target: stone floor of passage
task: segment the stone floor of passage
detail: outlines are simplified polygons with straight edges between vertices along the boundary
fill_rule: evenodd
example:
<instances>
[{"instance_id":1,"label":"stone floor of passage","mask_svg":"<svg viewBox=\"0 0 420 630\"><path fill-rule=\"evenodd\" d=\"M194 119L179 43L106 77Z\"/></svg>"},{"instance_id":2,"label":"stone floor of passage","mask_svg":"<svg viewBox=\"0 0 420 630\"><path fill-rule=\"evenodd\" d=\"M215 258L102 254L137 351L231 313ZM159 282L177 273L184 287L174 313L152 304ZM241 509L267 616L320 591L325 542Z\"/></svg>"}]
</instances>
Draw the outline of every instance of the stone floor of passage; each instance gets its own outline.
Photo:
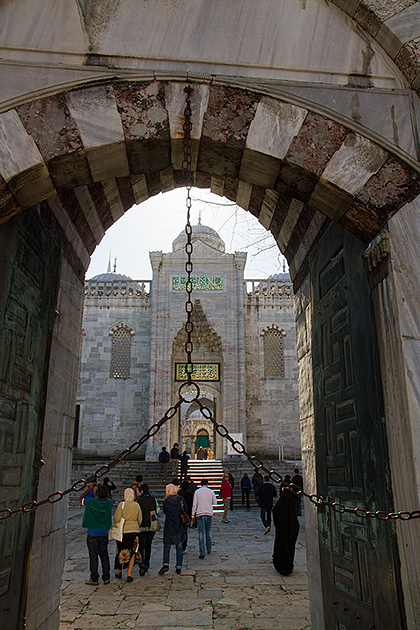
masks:
<instances>
[{"instance_id":1,"label":"stone floor of passage","mask_svg":"<svg viewBox=\"0 0 420 630\"><path fill-rule=\"evenodd\" d=\"M266 535L257 510L245 511L240 509L229 512L230 523L221 523L222 514L214 514L212 530L213 551L203 559L199 559L197 529L191 529L181 575L175 574L175 548L171 547L170 571L161 577L158 572L162 564L162 530L154 537L150 570L144 577L140 577L138 567L133 570L134 581L127 584L125 571L122 580L116 580L112 571L110 585L87 586L84 581L89 578L86 532L81 526L83 510L69 510L66 561L63 577L60 630L112 630L127 629L170 630L305 630L310 629L309 605L305 542L304 519L300 517L301 528L296 549L295 569L292 575L284 577L276 572L271 561L274 533ZM113 568L115 544L112 540L109 545L110 561Z\"/></svg>"}]
</instances>

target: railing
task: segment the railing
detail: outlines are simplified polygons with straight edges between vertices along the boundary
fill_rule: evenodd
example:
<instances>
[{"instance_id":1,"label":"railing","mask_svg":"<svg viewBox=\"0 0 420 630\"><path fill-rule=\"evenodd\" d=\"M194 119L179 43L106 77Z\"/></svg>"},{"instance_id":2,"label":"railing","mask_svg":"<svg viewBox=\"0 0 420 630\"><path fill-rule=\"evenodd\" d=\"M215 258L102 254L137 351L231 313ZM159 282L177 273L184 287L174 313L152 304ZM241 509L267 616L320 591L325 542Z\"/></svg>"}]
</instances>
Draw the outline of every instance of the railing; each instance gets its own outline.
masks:
<instances>
[{"instance_id":1,"label":"railing","mask_svg":"<svg viewBox=\"0 0 420 630\"><path fill-rule=\"evenodd\" d=\"M259 279L244 280L244 290L246 296L277 297L277 296L292 297L293 295L293 285L287 273L284 278L266 279L263 280Z\"/></svg>"},{"instance_id":2,"label":"railing","mask_svg":"<svg viewBox=\"0 0 420 630\"><path fill-rule=\"evenodd\" d=\"M104 296L127 296L132 297L149 296L151 292L152 280L118 280L114 281L96 280L90 280L85 282L85 286L84 290L85 296L95 296L99 297ZM266 279L244 279L244 292L246 296L277 297L275 296L293 297L293 285L287 273L284 278Z\"/></svg>"}]
</instances>

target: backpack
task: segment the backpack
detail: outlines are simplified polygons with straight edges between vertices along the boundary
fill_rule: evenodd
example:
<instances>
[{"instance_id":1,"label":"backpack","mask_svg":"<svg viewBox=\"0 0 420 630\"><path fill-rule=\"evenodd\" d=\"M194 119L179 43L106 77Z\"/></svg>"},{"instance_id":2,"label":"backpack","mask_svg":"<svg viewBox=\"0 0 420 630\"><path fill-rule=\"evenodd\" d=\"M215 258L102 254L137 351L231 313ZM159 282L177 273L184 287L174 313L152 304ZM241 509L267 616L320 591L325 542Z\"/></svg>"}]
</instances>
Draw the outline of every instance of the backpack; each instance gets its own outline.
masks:
<instances>
[{"instance_id":1,"label":"backpack","mask_svg":"<svg viewBox=\"0 0 420 630\"><path fill-rule=\"evenodd\" d=\"M161 451L161 452L159 455L158 459L160 463L166 463L168 462L170 458L169 455L167 451Z\"/></svg>"}]
</instances>

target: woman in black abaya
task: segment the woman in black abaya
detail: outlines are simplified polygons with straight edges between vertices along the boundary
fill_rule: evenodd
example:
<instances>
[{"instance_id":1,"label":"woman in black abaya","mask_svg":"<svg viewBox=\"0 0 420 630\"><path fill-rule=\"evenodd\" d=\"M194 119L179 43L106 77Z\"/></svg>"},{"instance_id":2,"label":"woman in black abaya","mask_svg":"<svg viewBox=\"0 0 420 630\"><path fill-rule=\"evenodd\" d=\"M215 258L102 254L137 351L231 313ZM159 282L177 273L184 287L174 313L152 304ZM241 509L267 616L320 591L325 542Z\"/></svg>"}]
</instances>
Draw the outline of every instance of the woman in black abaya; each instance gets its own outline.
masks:
<instances>
[{"instance_id":1,"label":"woman in black abaya","mask_svg":"<svg viewBox=\"0 0 420 630\"><path fill-rule=\"evenodd\" d=\"M275 539L273 553L273 563L276 570L283 575L290 575L293 570L294 562L295 546L299 531L298 511L300 499L293 490L285 487L280 494L280 497L273 509L273 520L275 527Z\"/></svg>"}]
</instances>

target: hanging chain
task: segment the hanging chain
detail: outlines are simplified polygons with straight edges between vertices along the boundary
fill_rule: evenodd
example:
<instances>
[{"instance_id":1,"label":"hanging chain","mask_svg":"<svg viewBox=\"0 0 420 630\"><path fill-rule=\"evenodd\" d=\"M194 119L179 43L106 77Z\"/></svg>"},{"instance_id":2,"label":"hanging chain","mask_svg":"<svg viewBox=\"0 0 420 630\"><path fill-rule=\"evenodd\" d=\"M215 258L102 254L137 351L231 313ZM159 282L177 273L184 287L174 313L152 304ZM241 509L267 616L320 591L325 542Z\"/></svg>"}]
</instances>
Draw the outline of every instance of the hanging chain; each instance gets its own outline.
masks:
<instances>
[{"instance_id":1,"label":"hanging chain","mask_svg":"<svg viewBox=\"0 0 420 630\"><path fill-rule=\"evenodd\" d=\"M103 476L118 464L136 451L159 431L161 427L177 413L183 402L190 404L196 401L203 417L212 422L217 433L223 438L229 441L233 449L239 454L245 456L251 465L255 468L266 473L271 480L293 490L297 495L306 497L317 507L326 507L339 514L348 513L363 519L373 518L380 520L411 520L420 518L420 510L392 512L378 511L372 512L359 507L352 507L336 502L332 502L315 493L309 494L303 491L300 486L293 483L286 483L280 474L266 467L262 460L249 454L241 442L232 438L225 425L218 423L215 419L211 410L201 402L199 385L192 380L193 368L192 356L193 348L192 338L193 326L192 318L193 304L191 299L192 287L191 275L193 268L191 257L193 252L192 238L192 229L190 221L192 175L191 100L192 88L189 84L185 89L186 97L186 106L184 112L183 170L187 183L187 196L186 200L187 218L185 230L187 238L185 249L187 256L185 268L187 274L186 283L187 298L185 308L187 315L185 326L187 340L185 344L187 381L180 386L177 402L165 412L164 416L156 423L150 426L147 432L140 438L123 451L110 463L102 466L86 479L79 479L64 491L55 491L42 501L31 501L14 510L9 508L0 509L0 521L3 521L18 513L31 513L37 510L41 505L57 503L72 492L79 492L86 488L88 484L97 482L98 478ZM187 387L188 400L184 398L183 391ZM191 399L191 387L195 387L195 393Z\"/></svg>"},{"instance_id":2,"label":"hanging chain","mask_svg":"<svg viewBox=\"0 0 420 630\"><path fill-rule=\"evenodd\" d=\"M192 89L190 85L185 87L186 98L186 104L184 112L184 119L183 128L184 132L183 147L184 155L183 168L187 183L187 196L186 200L187 216L185 230L187 238L185 247L185 251L187 255L187 260L185 264L185 269L187 276L185 285L187 296L185 307L187 318L185 325L185 329L187 336L187 340L185 344L186 360L186 364L185 368L186 372L188 385L192 384L193 365L192 360L193 344L192 339L193 325L192 318L193 304L191 299L192 287L191 274L193 270L192 255L193 251L192 238L192 227L190 221L191 207L192 203L191 198L192 174L192 142L191 133L192 129L191 114L191 99Z\"/></svg>"},{"instance_id":3,"label":"hanging chain","mask_svg":"<svg viewBox=\"0 0 420 630\"><path fill-rule=\"evenodd\" d=\"M349 513L363 519L374 518L380 520L411 520L420 518L420 510L392 512L378 511L372 512L359 507L346 506L343 504L329 501L318 494L309 494L303 491L299 485L285 482L280 474L273 470L268 469L260 459L249 454L241 442L231 437L225 425L217 422L214 417L212 411L199 400L196 401L204 418L212 422L217 433L223 438L229 441L233 449L240 455L244 455L252 466L260 471L264 471L274 483L280 483L284 488L288 488L294 491L297 495L306 497L314 504L318 507L324 506L329 508L333 511L341 514L345 513Z\"/></svg>"},{"instance_id":4,"label":"hanging chain","mask_svg":"<svg viewBox=\"0 0 420 630\"><path fill-rule=\"evenodd\" d=\"M56 503L72 492L79 492L86 488L89 483L96 483L98 478L105 475L118 464L134 453L146 442L157 433L164 424L175 415L183 402L186 402L180 393L179 398L175 405L169 408L158 422L151 425L146 433L139 439L133 443L123 451L113 460L108 464L102 466L86 479L82 478L73 483L70 487L63 491L56 491L52 493L46 498L40 501L35 500L24 504L20 508L14 509L6 508L0 509L0 521L6 520L15 514L22 513L29 513L33 512L43 505Z\"/></svg>"}]
</instances>

